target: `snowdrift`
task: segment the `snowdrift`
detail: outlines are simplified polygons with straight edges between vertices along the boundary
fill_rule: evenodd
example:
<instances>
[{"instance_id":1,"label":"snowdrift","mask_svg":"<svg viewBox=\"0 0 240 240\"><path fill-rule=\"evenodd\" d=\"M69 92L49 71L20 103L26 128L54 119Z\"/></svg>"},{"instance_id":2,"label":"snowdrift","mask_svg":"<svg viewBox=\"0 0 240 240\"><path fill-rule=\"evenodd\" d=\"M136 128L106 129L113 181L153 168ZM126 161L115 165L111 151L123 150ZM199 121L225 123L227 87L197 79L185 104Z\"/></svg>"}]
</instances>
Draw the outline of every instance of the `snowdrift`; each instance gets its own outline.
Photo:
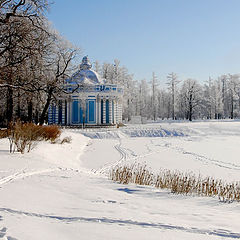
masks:
<instances>
[{"instance_id":1,"label":"snowdrift","mask_svg":"<svg viewBox=\"0 0 240 240\"><path fill-rule=\"evenodd\" d=\"M178 129L155 128L133 128L129 127L129 128L118 129L112 130L114 129L108 130L95 130L91 129L83 130L81 133L85 136L94 139L110 139L131 137L181 137L190 135L186 132L186 131Z\"/></svg>"}]
</instances>

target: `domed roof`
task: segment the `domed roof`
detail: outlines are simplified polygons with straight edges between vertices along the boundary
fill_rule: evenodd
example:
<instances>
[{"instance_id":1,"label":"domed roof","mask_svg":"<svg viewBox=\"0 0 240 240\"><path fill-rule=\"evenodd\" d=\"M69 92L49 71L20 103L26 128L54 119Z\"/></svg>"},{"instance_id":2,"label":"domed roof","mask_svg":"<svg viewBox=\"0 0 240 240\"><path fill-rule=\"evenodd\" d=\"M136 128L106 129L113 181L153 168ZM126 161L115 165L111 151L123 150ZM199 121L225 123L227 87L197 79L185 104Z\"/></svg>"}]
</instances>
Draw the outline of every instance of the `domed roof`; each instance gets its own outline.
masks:
<instances>
[{"instance_id":1,"label":"domed roof","mask_svg":"<svg viewBox=\"0 0 240 240\"><path fill-rule=\"evenodd\" d=\"M73 74L71 78L69 79L72 83L74 82L80 84L94 85L95 84L104 84L104 80L100 77L98 73L92 70L91 69L92 65L89 60L87 56L85 56L84 58L83 56L82 62L80 65L80 70Z\"/></svg>"}]
</instances>

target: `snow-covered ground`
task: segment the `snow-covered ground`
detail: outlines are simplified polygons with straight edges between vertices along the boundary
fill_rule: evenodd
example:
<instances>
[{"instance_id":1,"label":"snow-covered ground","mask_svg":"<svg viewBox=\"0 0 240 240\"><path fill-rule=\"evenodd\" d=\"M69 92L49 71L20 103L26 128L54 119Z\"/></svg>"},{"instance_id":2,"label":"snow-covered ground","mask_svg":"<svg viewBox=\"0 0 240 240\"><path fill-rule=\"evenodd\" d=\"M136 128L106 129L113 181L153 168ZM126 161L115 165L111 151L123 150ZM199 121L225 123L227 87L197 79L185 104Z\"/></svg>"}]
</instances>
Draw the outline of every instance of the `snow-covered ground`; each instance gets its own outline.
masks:
<instances>
[{"instance_id":1,"label":"snow-covered ground","mask_svg":"<svg viewBox=\"0 0 240 240\"><path fill-rule=\"evenodd\" d=\"M0 139L0 239L14 240L33 240L100 239L151 239L240 239L240 203L225 204L221 202L216 198L198 197L177 195L151 187L118 184L108 180L107 174L111 168L117 164L122 164L136 162L144 163L156 172L161 168L189 171L206 176L212 176L228 181L240 181L240 122L206 122L156 123L144 125L132 125L118 129L110 129L64 130L63 136L72 136L72 144L51 144L44 142L39 143L33 151L22 155L18 153L8 154L8 139Z\"/></svg>"}]
</instances>

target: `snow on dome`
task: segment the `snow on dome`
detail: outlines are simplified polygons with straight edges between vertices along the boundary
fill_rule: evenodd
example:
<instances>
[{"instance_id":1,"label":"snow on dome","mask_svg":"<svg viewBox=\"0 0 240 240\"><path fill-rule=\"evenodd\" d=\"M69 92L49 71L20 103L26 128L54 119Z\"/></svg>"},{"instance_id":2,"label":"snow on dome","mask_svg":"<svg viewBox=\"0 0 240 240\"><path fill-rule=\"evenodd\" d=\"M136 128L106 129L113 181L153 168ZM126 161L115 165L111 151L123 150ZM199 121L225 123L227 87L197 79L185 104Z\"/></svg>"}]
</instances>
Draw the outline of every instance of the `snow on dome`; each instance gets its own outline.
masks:
<instances>
[{"instance_id":1,"label":"snow on dome","mask_svg":"<svg viewBox=\"0 0 240 240\"><path fill-rule=\"evenodd\" d=\"M88 56L84 56L82 60L82 63L80 65L80 70L87 70L88 68L88 70L92 67L92 63L91 65L89 58L88 60Z\"/></svg>"},{"instance_id":2,"label":"snow on dome","mask_svg":"<svg viewBox=\"0 0 240 240\"><path fill-rule=\"evenodd\" d=\"M103 79L98 75L98 73L92 70L91 69L92 65L89 60L87 56L84 56L80 65L80 70L73 74L70 80L72 81L70 82L75 82L79 84L103 84L105 83Z\"/></svg>"}]
</instances>

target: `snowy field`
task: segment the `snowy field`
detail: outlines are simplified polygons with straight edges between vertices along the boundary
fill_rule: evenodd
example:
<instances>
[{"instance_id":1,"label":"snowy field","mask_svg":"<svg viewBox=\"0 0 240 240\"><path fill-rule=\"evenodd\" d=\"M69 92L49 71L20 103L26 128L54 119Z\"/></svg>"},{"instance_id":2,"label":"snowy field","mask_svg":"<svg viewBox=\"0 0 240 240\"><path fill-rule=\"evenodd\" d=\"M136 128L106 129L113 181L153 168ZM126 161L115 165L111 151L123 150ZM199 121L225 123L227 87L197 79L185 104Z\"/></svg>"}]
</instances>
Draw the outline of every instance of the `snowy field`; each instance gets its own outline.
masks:
<instances>
[{"instance_id":1,"label":"snowy field","mask_svg":"<svg viewBox=\"0 0 240 240\"><path fill-rule=\"evenodd\" d=\"M142 125L131 125L118 129L77 130L73 129L64 130L62 136L72 136L72 143L62 145L43 142L38 144L32 152L23 155L18 153L8 154L8 139L0 139L0 239L11 240L63 240L72 239L95 240L136 239L141 240L162 239L167 240L184 239L240 239L240 203L222 203L216 198L176 195L169 192L151 187L118 184L108 180L107 176L110 169L118 164L138 162L145 164L156 172L162 168L194 173L223 179L228 182L240 180L240 122L236 121L210 122L157 123Z\"/></svg>"}]
</instances>

